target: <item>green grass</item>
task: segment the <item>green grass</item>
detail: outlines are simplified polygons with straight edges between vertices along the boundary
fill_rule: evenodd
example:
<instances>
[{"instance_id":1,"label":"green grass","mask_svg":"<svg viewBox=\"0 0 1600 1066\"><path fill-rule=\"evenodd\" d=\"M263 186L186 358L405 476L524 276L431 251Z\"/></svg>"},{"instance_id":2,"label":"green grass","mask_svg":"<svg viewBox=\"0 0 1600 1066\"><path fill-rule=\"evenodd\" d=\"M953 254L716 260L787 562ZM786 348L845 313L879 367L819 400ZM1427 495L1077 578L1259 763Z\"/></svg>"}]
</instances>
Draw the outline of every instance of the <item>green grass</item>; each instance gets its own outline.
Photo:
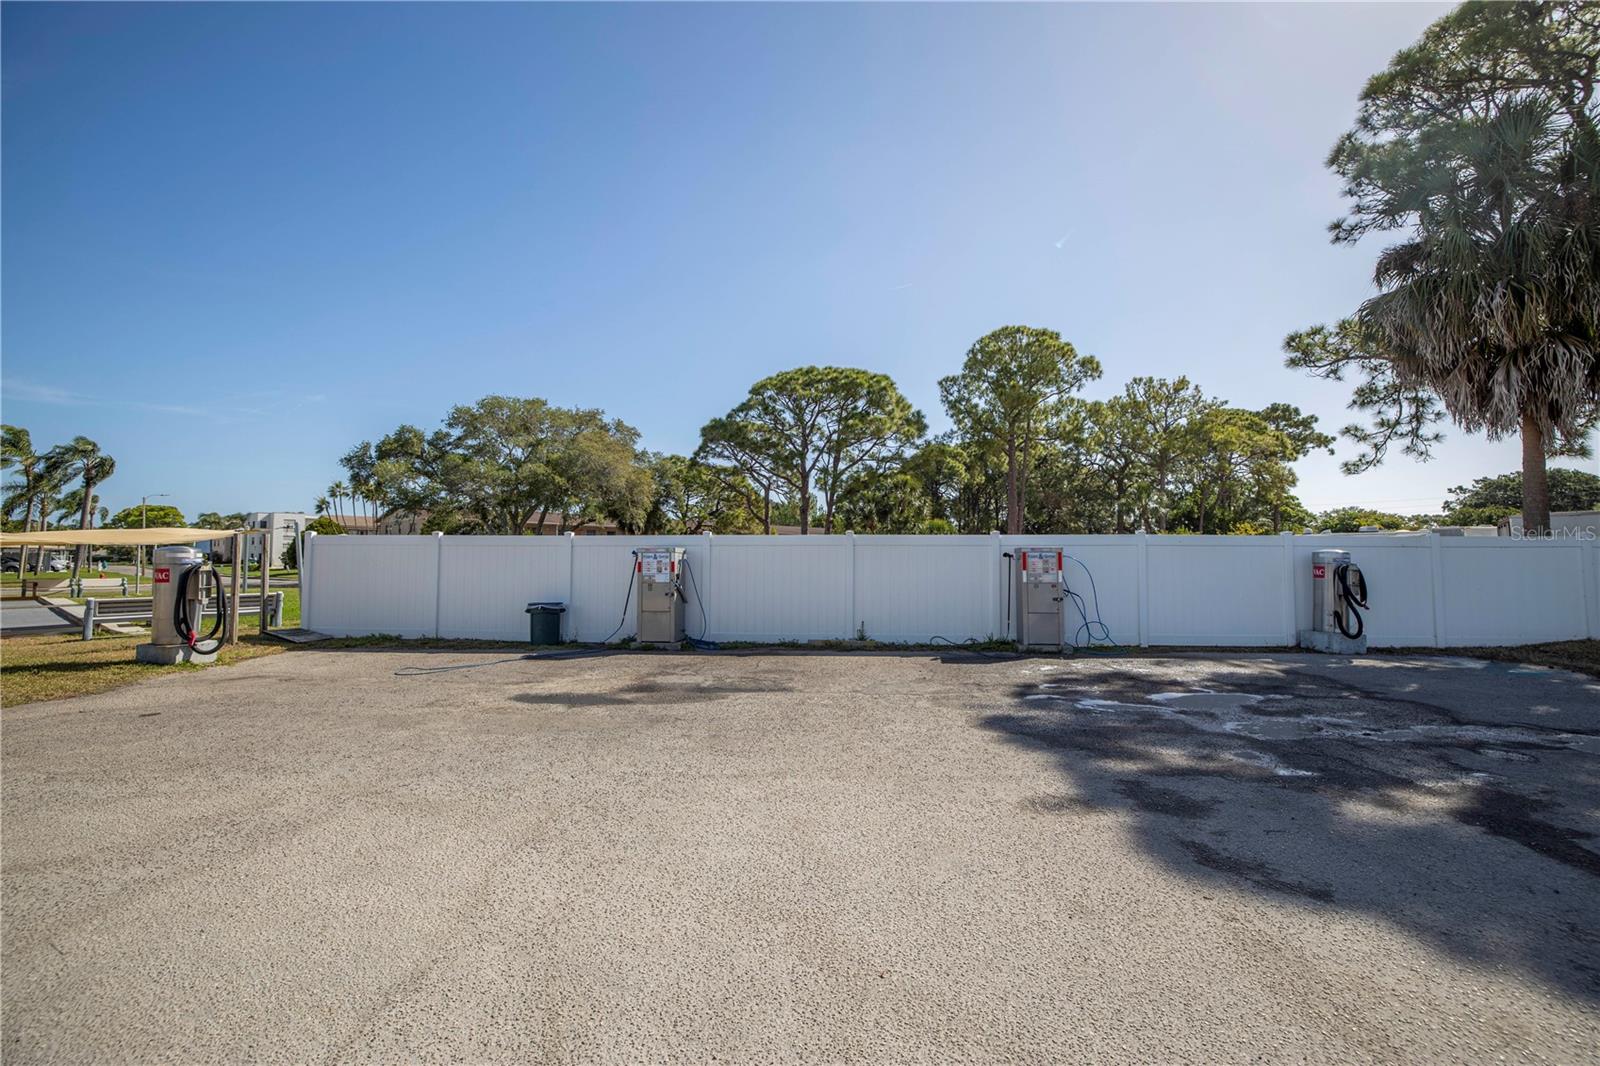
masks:
<instances>
[{"instance_id":1,"label":"green grass","mask_svg":"<svg viewBox=\"0 0 1600 1066\"><path fill-rule=\"evenodd\" d=\"M9 709L24 704L101 692L178 670L189 671L209 668L191 664L169 666L134 662L134 647L148 639L143 636L108 636L85 642L76 634L6 637L0 644L0 704ZM285 651L289 646L270 638L261 637L242 627L240 644L221 648L217 663L225 665Z\"/></svg>"},{"instance_id":2,"label":"green grass","mask_svg":"<svg viewBox=\"0 0 1600 1066\"><path fill-rule=\"evenodd\" d=\"M298 569L287 569L273 568L270 572L271 578L275 581L282 579L293 579L298 580L299 574ZM231 576L233 568L228 564L219 564L216 568L219 573L226 577ZM248 567L244 573L253 581L258 579L260 572L259 567Z\"/></svg>"},{"instance_id":3,"label":"green grass","mask_svg":"<svg viewBox=\"0 0 1600 1066\"><path fill-rule=\"evenodd\" d=\"M7 572L0 576L0 584L13 585L18 584L25 579L29 581L39 580L43 581L60 580L67 580L70 576L70 571L62 572L48 572L38 573L30 572L19 577L16 573ZM88 576L100 577L99 571L92 571ZM105 576L114 576L109 573Z\"/></svg>"}]
</instances>

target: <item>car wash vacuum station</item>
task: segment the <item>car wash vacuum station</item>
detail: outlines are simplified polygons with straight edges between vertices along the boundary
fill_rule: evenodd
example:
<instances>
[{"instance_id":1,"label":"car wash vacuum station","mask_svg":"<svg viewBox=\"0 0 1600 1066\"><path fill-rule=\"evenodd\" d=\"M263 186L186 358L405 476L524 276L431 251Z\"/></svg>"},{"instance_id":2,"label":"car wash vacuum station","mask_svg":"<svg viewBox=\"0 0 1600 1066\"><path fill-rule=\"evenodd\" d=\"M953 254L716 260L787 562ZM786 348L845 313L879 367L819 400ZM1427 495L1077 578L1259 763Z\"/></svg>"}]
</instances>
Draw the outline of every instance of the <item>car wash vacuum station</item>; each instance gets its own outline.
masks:
<instances>
[{"instance_id":1,"label":"car wash vacuum station","mask_svg":"<svg viewBox=\"0 0 1600 1066\"><path fill-rule=\"evenodd\" d=\"M1368 650L1362 611L1368 608L1366 581L1359 567L1352 560L1349 551L1334 549L1321 549L1312 552L1311 559L1312 601L1312 629L1299 632L1299 646L1312 650L1342 654L1360 654Z\"/></svg>"},{"instance_id":2,"label":"car wash vacuum station","mask_svg":"<svg viewBox=\"0 0 1600 1066\"><path fill-rule=\"evenodd\" d=\"M185 546L157 548L153 554L152 613L152 642L136 646L136 661L168 665L185 662L203 664L214 662L221 645L220 636L227 619L227 600L219 574L198 550ZM202 633L208 605L214 603L215 611L211 626Z\"/></svg>"}]
</instances>

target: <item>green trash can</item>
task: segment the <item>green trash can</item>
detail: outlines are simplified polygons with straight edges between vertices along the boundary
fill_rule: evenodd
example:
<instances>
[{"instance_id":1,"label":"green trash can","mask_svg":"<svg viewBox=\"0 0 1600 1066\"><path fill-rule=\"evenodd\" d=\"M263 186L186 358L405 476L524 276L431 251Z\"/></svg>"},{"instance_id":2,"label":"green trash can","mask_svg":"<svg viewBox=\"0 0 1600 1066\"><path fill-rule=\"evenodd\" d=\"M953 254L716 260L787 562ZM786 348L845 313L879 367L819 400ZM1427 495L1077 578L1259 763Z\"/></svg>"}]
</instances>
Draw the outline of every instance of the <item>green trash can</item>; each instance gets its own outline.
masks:
<instances>
[{"instance_id":1,"label":"green trash can","mask_svg":"<svg viewBox=\"0 0 1600 1066\"><path fill-rule=\"evenodd\" d=\"M561 602L536 602L528 604L525 610L530 620L530 643L536 645L552 645L561 643L560 627L561 617L565 610L565 604Z\"/></svg>"}]
</instances>

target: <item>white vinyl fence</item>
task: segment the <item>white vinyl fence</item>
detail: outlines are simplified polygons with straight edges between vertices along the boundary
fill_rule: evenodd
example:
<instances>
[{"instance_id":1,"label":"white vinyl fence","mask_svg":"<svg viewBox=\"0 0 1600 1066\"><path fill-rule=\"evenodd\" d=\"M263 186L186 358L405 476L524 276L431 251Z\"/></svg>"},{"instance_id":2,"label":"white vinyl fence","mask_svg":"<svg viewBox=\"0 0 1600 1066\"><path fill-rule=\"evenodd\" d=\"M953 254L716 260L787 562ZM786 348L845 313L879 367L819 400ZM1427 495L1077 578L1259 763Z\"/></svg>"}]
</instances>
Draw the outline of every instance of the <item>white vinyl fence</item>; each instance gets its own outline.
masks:
<instances>
[{"instance_id":1,"label":"white vinyl fence","mask_svg":"<svg viewBox=\"0 0 1600 1066\"><path fill-rule=\"evenodd\" d=\"M1010 638L1014 632L1008 555L1023 547L1060 547L1068 554L1067 583L1105 623L1114 641L1127 645L1290 646L1311 620L1310 553L1317 548L1346 548L1367 577L1371 601L1367 632L1373 646L1505 645L1600 636L1600 545L1590 540L1541 541L1406 534L1239 536L742 536L654 537L436 536L307 536L301 577L303 625L336 636L395 634L408 637L526 639L530 601L564 602L563 637L585 643L628 638L634 631L633 604L624 613L636 548L683 545L688 556L686 626L689 636L717 641L804 641L858 636L889 642ZM1069 605L1067 641L1086 642L1077 612Z\"/></svg>"}]
</instances>

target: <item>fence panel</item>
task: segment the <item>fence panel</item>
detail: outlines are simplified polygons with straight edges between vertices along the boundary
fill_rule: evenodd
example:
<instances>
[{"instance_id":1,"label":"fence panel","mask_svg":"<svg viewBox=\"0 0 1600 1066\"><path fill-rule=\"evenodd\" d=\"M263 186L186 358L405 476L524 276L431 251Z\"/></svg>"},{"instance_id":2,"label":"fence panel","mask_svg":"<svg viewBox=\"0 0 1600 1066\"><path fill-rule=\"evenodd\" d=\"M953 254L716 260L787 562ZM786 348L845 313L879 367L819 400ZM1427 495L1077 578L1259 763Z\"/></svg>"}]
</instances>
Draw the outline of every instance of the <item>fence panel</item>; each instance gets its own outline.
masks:
<instances>
[{"instance_id":1,"label":"fence panel","mask_svg":"<svg viewBox=\"0 0 1600 1066\"><path fill-rule=\"evenodd\" d=\"M828 536L784 538L759 536L714 536L712 588L706 590L713 639L749 641L797 641L846 638L852 635L851 604L851 541L859 538Z\"/></svg>"},{"instance_id":2,"label":"fence panel","mask_svg":"<svg viewBox=\"0 0 1600 1066\"><path fill-rule=\"evenodd\" d=\"M936 635L958 643L968 639L985 640L997 635L993 595L999 564L994 537L982 536L859 536L854 538L854 622L868 638L891 642L926 642Z\"/></svg>"},{"instance_id":3,"label":"fence panel","mask_svg":"<svg viewBox=\"0 0 1600 1066\"><path fill-rule=\"evenodd\" d=\"M312 538L312 579L317 583L310 600L313 617L307 621L308 627L335 636L394 634L406 637L422 637L435 635L439 548L438 539L432 536L320 536Z\"/></svg>"},{"instance_id":4,"label":"fence panel","mask_svg":"<svg viewBox=\"0 0 1600 1066\"><path fill-rule=\"evenodd\" d=\"M556 536L441 537L439 631L445 636L477 639L524 640L529 633L526 604L535 601L563 601L567 599L572 538Z\"/></svg>"},{"instance_id":5,"label":"fence panel","mask_svg":"<svg viewBox=\"0 0 1600 1066\"><path fill-rule=\"evenodd\" d=\"M1588 632L1588 608L1582 572L1582 554L1590 546L1585 542L1546 542L1493 538L1441 538L1443 644L1454 646L1521 644L1584 638Z\"/></svg>"},{"instance_id":6,"label":"fence panel","mask_svg":"<svg viewBox=\"0 0 1600 1066\"><path fill-rule=\"evenodd\" d=\"M1285 602L1291 595L1283 540L1275 536L1194 536L1147 537L1149 595L1149 645L1281 646L1295 643L1291 614Z\"/></svg>"}]
</instances>

